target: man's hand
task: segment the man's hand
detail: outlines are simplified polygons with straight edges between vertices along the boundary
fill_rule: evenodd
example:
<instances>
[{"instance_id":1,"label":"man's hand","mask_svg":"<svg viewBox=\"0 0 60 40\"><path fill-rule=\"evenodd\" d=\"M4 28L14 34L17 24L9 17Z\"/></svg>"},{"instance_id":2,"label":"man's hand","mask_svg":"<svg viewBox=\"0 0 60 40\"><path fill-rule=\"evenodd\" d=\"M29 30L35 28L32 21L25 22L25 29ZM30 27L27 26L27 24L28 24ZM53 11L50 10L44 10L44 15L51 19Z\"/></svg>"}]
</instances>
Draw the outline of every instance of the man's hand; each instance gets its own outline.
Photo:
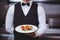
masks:
<instances>
[{"instance_id":1,"label":"man's hand","mask_svg":"<svg viewBox=\"0 0 60 40\"><path fill-rule=\"evenodd\" d=\"M33 33L27 33L26 35L33 37L35 36L35 35L34 31Z\"/></svg>"}]
</instances>

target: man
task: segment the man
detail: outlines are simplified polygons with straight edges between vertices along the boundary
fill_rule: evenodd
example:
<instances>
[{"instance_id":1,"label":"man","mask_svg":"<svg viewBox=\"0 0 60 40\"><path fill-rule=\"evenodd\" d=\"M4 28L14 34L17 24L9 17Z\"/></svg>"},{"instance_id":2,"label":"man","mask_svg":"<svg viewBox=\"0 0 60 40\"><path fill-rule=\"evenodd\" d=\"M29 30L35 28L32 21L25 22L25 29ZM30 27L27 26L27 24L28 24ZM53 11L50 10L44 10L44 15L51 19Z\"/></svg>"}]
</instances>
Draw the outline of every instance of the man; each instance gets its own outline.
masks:
<instances>
[{"instance_id":1,"label":"man","mask_svg":"<svg viewBox=\"0 0 60 40\"><path fill-rule=\"evenodd\" d=\"M31 1L33 0L20 0L22 1L18 3L11 6L8 11L7 13L6 20L6 24L5 22L6 27L6 31L10 33L14 33L14 40L17 40L15 39L20 40L37 40L37 37L42 36L42 35L46 30L47 29L46 22L45 12L42 6L39 5L34 2ZM38 31L37 31L33 33L27 34L19 33L14 30L16 26L21 25L23 24L30 24L35 25L39 28Z\"/></svg>"}]
</instances>

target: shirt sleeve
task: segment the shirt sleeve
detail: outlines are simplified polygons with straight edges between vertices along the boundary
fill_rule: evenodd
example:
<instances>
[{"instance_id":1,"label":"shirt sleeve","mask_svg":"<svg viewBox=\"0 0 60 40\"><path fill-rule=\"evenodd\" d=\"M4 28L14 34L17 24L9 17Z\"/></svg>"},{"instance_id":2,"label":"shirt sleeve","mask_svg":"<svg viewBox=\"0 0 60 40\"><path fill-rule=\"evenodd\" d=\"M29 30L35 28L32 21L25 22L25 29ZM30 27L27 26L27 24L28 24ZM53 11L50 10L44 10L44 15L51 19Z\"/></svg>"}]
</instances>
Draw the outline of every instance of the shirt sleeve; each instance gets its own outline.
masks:
<instances>
[{"instance_id":1,"label":"shirt sleeve","mask_svg":"<svg viewBox=\"0 0 60 40\"><path fill-rule=\"evenodd\" d=\"M13 5L11 6L10 6L7 12L5 23L5 30L8 32L13 34L14 28L13 22L14 10L14 5Z\"/></svg>"},{"instance_id":2,"label":"shirt sleeve","mask_svg":"<svg viewBox=\"0 0 60 40\"><path fill-rule=\"evenodd\" d=\"M38 37L43 35L48 27L47 26L46 21L46 17L44 9L41 5L38 4L38 9L37 7L38 13L38 17L39 25L38 26L39 28L37 32L34 33L36 33L35 37Z\"/></svg>"}]
</instances>

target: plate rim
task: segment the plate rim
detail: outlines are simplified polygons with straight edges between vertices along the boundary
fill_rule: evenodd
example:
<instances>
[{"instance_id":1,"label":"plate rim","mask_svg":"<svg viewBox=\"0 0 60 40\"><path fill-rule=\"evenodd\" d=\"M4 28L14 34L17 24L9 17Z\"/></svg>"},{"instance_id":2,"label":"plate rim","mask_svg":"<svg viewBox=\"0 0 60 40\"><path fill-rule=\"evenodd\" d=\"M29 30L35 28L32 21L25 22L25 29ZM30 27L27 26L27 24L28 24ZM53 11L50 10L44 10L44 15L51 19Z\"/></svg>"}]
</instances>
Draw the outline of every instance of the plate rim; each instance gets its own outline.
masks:
<instances>
[{"instance_id":1,"label":"plate rim","mask_svg":"<svg viewBox=\"0 0 60 40\"><path fill-rule=\"evenodd\" d=\"M16 30L16 28L21 26L23 25L17 25L19 26L15 27L15 31L21 33L32 33L37 31L38 29L38 27L34 25L31 26L34 26L36 27L36 30L32 32L20 32ZM25 25L32 25L30 24L22 24Z\"/></svg>"}]
</instances>

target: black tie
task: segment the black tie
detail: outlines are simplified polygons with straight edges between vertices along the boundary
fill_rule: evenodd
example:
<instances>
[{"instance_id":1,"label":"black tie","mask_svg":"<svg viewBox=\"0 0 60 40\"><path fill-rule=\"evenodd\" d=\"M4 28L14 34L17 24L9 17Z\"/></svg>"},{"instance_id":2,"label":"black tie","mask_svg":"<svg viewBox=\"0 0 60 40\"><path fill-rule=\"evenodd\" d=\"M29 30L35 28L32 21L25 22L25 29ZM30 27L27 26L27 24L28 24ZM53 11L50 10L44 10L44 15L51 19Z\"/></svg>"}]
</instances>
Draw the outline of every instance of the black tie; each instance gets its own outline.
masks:
<instances>
[{"instance_id":1,"label":"black tie","mask_svg":"<svg viewBox=\"0 0 60 40\"><path fill-rule=\"evenodd\" d=\"M22 6L26 5L29 6L31 5L28 3L27 4L23 3L22 2Z\"/></svg>"}]
</instances>

